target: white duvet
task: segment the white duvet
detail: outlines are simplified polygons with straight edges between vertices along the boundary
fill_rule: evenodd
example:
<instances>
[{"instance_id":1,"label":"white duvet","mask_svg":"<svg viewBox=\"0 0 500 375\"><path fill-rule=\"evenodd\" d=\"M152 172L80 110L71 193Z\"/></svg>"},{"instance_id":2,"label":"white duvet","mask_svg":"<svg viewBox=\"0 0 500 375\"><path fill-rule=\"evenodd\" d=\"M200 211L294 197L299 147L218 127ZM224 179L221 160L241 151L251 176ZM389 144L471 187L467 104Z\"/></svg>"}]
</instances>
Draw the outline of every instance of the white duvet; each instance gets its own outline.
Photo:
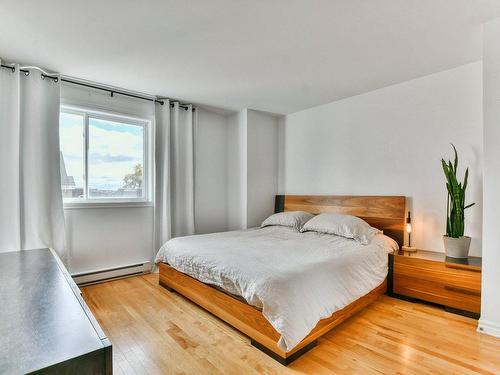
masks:
<instances>
[{"instance_id":1,"label":"white duvet","mask_svg":"<svg viewBox=\"0 0 500 375\"><path fill-rule=\"evenodd\" d=\"M300 233L289 227L272 226L264 228L174 238L165 243L156 255L156 263L165 262L177 270L205 283L214 285L228 292L242 297L250 304L261 309L265 317L281 336L278 345L283 351L289 351L308 335L321 319L326 318L380 285L388 273L388 253L394 251L395 242L384 235L377 235L369 245L362 245L354 240L332 235L313 232Z\"/></svg>"}]
</instances>

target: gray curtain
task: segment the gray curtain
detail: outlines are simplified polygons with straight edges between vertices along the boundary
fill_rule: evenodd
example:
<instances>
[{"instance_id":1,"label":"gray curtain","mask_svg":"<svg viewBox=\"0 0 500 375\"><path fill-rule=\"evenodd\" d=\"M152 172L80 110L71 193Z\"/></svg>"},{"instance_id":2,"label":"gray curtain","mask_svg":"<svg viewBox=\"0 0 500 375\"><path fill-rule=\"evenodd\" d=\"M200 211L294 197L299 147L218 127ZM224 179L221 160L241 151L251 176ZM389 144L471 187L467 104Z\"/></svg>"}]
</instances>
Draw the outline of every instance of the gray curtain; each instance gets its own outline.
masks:
<instances>
[{"instance_id":1,"label":"gray curtain","mask_svg":"<svg viewBox=\"0 0 500 375\"><path fill-rule=\"evenodd\" d=\"M64 224L64 218L60 177L59 126L60 80L42 79L41 72L35 69L29 69L30 74L26 76L16 65L14 72L8 69L0 69L0 153L0 251L25 250L48 247L54 249L65 263L66 259Z\"/></svg>"},{"instance_id":2,"label":"gray curtain","mask_svg":"<svg viewBox=\"0 0 500 375\"><path fill-rule=\"evenodd\" d=\"M155 248L156 252L169 238L194 234L195 229L194 216L194 130L196 126L197 116L193 113L191 104L187 109L180 107L179 103L175 102L171 104L168 100L164 100L164 105L155 104Z\"/></svg>"}]
</instances>

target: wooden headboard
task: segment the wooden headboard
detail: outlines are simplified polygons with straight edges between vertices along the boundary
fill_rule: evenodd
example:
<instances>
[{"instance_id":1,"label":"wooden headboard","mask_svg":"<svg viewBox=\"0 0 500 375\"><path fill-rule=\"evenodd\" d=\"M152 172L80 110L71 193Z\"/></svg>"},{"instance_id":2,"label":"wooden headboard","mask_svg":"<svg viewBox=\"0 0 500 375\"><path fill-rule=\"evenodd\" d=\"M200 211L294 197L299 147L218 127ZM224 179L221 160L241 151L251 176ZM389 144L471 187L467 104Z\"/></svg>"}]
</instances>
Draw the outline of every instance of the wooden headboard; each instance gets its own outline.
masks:
<instances>
[{"instance_id":1,"label":"wooden headboard","mask_svg":"<svg viewBox=\"0 0 500 375\"><path fill-rule=\"evenodd\" d=\"M406 200L404 196L346 196L294 195L277 195L275 201L275 212L292 211L305 211L314 214L326 213L331 212L356 216L364 220L372 226L383 231L384 234L392 238L401 246L403 245L405 224L405 204Z\"/></svg>"}]
</instances>

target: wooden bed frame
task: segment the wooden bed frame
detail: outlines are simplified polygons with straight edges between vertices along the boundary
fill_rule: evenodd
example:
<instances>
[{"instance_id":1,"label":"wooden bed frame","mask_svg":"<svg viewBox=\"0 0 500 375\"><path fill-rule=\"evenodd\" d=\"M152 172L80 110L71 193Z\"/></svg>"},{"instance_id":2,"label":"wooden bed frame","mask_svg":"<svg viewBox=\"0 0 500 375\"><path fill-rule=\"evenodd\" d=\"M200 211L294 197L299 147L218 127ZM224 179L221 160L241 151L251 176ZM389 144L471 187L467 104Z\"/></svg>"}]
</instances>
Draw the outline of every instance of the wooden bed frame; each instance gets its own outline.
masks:
<instances>
[{"instance_id":1,"label":"wooden bed frame","mask_svg":"<svg viewBox=\"0 0 500 375\"><path fill-rule=\"evenodd\" d=\"M317 339L375 300L387 291L387 279L380 285L369 293L336 312L328 318L321 320L311 332L298 345L288 352L282 351L277 345L280 335L265 318L259 310L229 295L176 270L165 263L160 263L159 283L168 290L177 292L229 324L249 337L252 344L286 366L291 362L316 345ZM405 196L318 196L278 195L275 201L275 212L290 211L305 211L315 214L331 212L354 215L360 217L371 225L379 229L402 245L404 233L405 207Z\"/></svg>"}]
</instances>

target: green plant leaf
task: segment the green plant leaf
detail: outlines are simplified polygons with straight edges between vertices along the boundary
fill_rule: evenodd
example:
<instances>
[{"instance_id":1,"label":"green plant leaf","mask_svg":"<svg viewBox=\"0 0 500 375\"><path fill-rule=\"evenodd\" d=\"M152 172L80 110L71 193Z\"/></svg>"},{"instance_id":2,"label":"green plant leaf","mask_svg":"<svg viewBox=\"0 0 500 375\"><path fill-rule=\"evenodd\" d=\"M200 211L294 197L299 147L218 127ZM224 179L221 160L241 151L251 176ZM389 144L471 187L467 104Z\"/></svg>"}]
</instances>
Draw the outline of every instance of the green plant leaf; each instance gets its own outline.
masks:
<instances>
[{"instance_id":1,"label":"green plant leaf","mask_svg":"<svg viewBox=\"0 0 500 375\"><path fill-rule=\"evenodd\" d=\"M455 156L454 163L454 174L456 174L458 166L458 154L456 149L454 145L452 144L451 144L453 148L454 152L454 158Z\"/></svg>"},{"instance_id":2,"label":"green plant leaf","mask_svg":"<svg viewBox=\"0 0 500 375\"><path fill-rule=\"evenodd\" d=\"M468 169L467 167L464 178L464 184L463 186L464 194L468 183Z\"/></svg>"}]
</instances>

